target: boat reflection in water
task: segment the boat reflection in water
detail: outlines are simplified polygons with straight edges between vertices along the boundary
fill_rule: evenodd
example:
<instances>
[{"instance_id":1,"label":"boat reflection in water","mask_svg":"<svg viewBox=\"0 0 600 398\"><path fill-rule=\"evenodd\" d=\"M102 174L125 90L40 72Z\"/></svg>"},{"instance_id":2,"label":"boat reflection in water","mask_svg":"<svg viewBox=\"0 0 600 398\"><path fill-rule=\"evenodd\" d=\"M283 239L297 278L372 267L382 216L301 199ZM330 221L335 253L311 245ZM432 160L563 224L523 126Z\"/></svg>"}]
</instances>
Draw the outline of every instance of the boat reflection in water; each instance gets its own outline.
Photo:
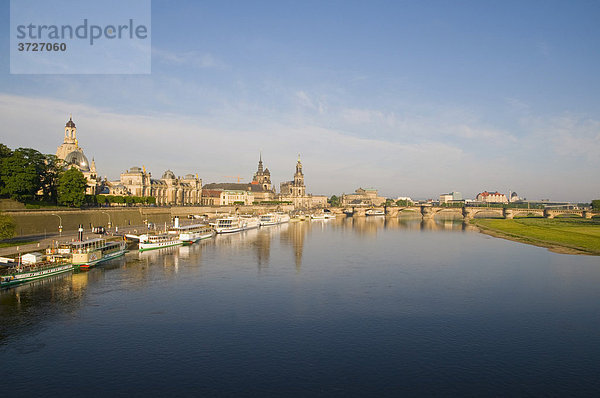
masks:
<instances>
[{"instance_id":1,"label":"boat reflection in water","mask_svg":"<svg viewBox=\"0 0 600 398\"><path fill-rule=\"evenodd\" d=\"M67 391L93 391L94 395L169 395L293 396L334 395L395 396L399 390L414 396L444 395L519 396L524 390L538 396L597 396L600 386L594 362L599 353L598 319L600 271L596 257L559 255L537 247L471 233L460 219L401 217L368 217L292 223L217 237L186 247L176 247L141 253L134 251L86 273L67 273L0 292L0 363L8 365L2 384L10 387L10 396L63 395ZM73 377L73 370L88 367L92 356L95 364L93 377Z\"/></svg>"}]
</instances>

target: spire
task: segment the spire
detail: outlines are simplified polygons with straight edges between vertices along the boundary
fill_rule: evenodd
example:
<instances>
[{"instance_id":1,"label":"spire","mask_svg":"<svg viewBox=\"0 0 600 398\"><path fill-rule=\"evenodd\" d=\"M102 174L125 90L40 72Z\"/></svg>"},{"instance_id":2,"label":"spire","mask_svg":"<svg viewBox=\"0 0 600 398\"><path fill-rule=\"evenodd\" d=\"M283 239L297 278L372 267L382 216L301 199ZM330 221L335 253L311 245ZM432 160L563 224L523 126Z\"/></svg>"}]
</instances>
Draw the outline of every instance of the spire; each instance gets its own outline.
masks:
<instances>
[{"instance_id":1,"label":"spire","mask_svg":"<svg viewBox=\"0 0 600 398\"><path fill-rule=\"evenodd\" d=\"M298 154L298 159L296 167L296 174L298 175L302 175L302 166L300 158L300 154Z\"/></svg>"},{"instance_id":2,"label":"spire","mask_svg":"<svg viewBox=\"0 0 600 398\"><path fill-rule=\"evenodd\" d=\"M68 122L66 123L66 127L70 127L74 128L75 126L75 125L72 119L72 114L70 114L70 118Z\"/></svg>"},{"instance_id":3,"label":"spire","mask_svg":"<svg viewBox=\"0 0 600 398\"><path fill-rule=\"evenodd\" d=\"M260 151L259 161L258 165L258 169L257 174L262 174L263 172L262 152L263 151Z\"/></svg>"}]
</instances>

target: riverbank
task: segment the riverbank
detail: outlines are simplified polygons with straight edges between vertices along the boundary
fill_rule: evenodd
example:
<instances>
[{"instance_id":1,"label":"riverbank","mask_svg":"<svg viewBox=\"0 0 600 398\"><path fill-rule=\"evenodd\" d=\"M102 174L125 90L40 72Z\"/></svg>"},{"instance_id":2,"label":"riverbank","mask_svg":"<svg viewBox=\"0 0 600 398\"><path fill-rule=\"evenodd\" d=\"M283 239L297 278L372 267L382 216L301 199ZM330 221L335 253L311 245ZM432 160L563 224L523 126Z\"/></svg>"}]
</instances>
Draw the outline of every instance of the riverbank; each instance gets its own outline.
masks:
<instances>
[{"instance_id":1,"label":"riverbank","mask_svg":"<svg viewBox=\"0 0 600 398\"><path fill-rule=\"evenodd\" d=\"M479 228L480 232L497 237L547 248L554 252L568 254L600 255L600 219L558 218L553 219L533 218L521 218L517 219L474 219L470 222Z\"/></svg>"}]
</instances>

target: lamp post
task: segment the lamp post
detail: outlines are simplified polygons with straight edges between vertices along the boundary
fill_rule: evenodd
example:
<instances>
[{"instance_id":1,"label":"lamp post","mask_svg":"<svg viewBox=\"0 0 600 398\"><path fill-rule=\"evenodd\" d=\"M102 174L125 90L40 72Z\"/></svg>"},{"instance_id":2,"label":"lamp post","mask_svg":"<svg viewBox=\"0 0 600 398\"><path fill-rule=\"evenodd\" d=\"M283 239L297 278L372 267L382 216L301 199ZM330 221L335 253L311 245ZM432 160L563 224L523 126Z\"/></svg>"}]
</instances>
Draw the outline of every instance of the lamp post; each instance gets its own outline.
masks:
<instances>
[{"instance_id":1,"label":"lamp post","mask_svg":"<svg viewBox=\"0 0 600 398\"><path fill-rule=\"evenodd\" d=\"M108 217L108 222L107 227L110 228L111 228L110 214L104 211L102 211L102 213L107 215Z\"/></svg>"},{"instance_id":2,"label":"lamp post","mask_svg":"<svg viewBox=\"0 0 600 398\"><path fill-rule=\"evenodd\" d=\"M62 236L62 231L63 227L62 224L62 220L61 216L56 214L52 214L53 216L57 216L59 219L59 236Z\"/></svg>"}]
</instances>

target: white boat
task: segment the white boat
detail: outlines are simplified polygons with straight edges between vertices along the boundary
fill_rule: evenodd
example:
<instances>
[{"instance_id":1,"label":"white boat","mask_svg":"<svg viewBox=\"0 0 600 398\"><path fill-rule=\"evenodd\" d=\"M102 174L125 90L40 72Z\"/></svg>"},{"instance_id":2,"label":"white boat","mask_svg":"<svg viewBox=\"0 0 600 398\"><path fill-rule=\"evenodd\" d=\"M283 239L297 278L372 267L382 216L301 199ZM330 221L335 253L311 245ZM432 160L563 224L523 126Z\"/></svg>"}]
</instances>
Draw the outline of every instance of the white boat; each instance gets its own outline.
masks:
<instances>
[{"instance_id":1,"label":"white boat","mask_svg":"<svg viewBox=\"0 0 600 398\"><path fill-rule=\"evenodd\" d=\"M139 251L143 251L164 248L183 245L183 242L179 238L179 234L167 233L161 234L151 234L153 235L144 234L139 236Z\"/></svg>"},{"instance_id":2,"label":"white boat","mask_svg":"<svg viewBox=\"0 0 600 398\"><path fill-rule=\"evenodd\" d=\"M292 217L291 217L289 221L292 222L300 222L305 221L311 218L311 215L297 214Z\"/></svg>"},{"instance_id":3,"label":"white boat","mask_svg":"<svg viewBox=\"0 0 600 398\"><path fill-rule=\"evenodd\" d=\"M365 213L366 216L385 216L385 211L381 210L373 209L367 209Z\"/></svg>"},{"instance_id":4,"label":"white boat","mask_svg":"<svg viewBox=\"0 0 600 398\"><path fill-rule=\"evenodd\" d=\"M228 217L220 218L215 221L217 222L211 223L217 234L230 233L243 231L245 228L245 223L240 216L230 216Z\"/></svg>"},{"instance_id":5,"label":"white boat","mask_svg":"<svg viewBox=\"0 0 600 398\"><path fill-rule=\"evenodd\" d=\"M46 260L30 264L16 263L0 271L0 288L10 287L35 280L70 271L76 267L68 259L61 257L48 256Z\"/></svg>"},{"instance_id":6,"label":"white boat","mask_svg":"<svg viewBox=\"0 0 600 398\"><path fill-rule=\"evenodd\" d=\"M289 214L285 213L277 213L279 216L279 223L287 223L289 222L291 218L290 218Z\"/></svg>"},{"instance_id":7,"label":"white boat","mask_svg":"<svg viewBox=\"0 0 600 398\"><path fill-rule=\"evenodd\" d=\"M277 225L282 223L286 223L290 221L290 218L288 214L284 213L268 213L260 216L260 226Z\"/></svg>"},{"instance_id":8,"label":"white boat","mask_svg":"<svg viewBox=\"0 0 600 398\"><path fill-rule=\"evenodd\" d=\"M213 229L210 225L204 224L191 224L193 225L180 226L175 230L178 234L179 240L184 244L192 244L200 240L207 239L213 237L215 233Z\"/></svg>"},{"instance_id":9,"label":"white boat","mask_svg":"<svg viewBox=\"0 0 600 398\"><path fill-rule=\"evenodd\" d=\"M318 213L310 215L311 219L319 220L328 219L333 219L336 217L335 214L334 214L329 211L324 211L323 213Z\"/></svg>"},{"instance_id":10,"label":"white boat","mask_svg":"<svg viewBox=\"0 0 600 398\"><path fill-rule=\"evenodd\" d=\"M120 256L124 254L126 250L126 242L122 239L114 239L95 238L86 240L73 242L69 244L72 257L73 266L84 268L89 268L101 262L109 260Z\"/></svg>"},{"instance_id":11,"label":"white boat","mask_svg":"<svg viewBox=\"0 0 600 398\"><path fill-rule=\"evenodd\" d=\"M260 221L258 217L249 215L242 215L241 218L242 221L244 226L244 230L252 229L257 228L260 226Z\"/></svg>"}]
</instances>

